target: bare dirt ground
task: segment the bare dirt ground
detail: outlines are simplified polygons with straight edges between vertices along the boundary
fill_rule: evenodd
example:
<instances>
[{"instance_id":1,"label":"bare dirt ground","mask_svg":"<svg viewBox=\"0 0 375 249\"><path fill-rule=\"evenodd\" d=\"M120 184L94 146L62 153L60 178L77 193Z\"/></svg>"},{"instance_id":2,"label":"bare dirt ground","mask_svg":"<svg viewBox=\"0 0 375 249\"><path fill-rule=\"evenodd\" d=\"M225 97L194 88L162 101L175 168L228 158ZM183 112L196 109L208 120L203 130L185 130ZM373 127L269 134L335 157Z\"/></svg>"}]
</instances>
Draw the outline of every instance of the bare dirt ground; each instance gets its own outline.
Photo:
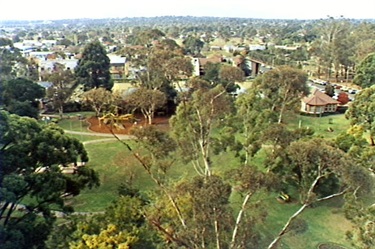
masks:
<instances>
[{"instance_id":1,"label":"bare dirt ground","mask_svg":"<svg viewBox=\"0 0 375 249\"><path fill-rule=\"evenodd\" d=\"M89 130L100 133L111 133L111 129L116 134L129 134L131 130L135 127L144 127L150 125L145 122L144 116L137 115L136 117L138 121L134 123L128 121L124 121L120 124L122 124L122 128L118 128L112 127L109 125L104 125L103 122L100 126L98 118L94 117L90 117L86 120L89 124ZM152 125L158 128L158 129L167 131L169 128L169 119L170 117L161 116L157 116L153 118L153 123Z\"/></svg>"}]
</instances>

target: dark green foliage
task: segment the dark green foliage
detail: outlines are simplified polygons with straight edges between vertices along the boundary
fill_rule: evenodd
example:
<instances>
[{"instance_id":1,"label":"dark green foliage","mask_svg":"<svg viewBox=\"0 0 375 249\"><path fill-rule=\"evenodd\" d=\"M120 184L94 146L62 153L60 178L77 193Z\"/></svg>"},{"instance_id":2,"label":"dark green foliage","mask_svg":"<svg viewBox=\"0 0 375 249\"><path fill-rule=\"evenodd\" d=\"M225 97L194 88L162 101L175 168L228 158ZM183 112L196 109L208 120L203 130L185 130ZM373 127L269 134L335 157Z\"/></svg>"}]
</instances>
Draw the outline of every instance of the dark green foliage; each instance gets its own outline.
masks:
<instances>
[{"instance_id":1,"label":"dark green foliage","mask_svg":"<svg viewBox=\"0 0 375 249\"><path fill-rule=\"evenodd\" d=\"M52 208L64 211L72 211L69 207L64 204L63 196L76 195L85 187L93 187L100 183L96 172L89 168L79 168L72 174L63 174L60 167L64 167L70 164L75 164L79 161L88 162L87 154L81 142L64 134L63 130L52 124L43 126L34 119L9 114L4 111L0 111L0 130L2 135L0 142L0 213L1 229L0 240L1 244L17 245L17 248L42 248L54 221L55 215Z\"/></svg>"},{"instance_id":2,"label":"dark green foliage","mask_svg":"<svg viewBox=\"0 0 375 249\"><path fill-rule=\"evenodd\" d=\"M331 97L333 97L335 92L335 90L333 86L334 85L328 84L325 86L325 94L326 94Z\"/></svg>"},{"instance_id":3,"label":"dark green foliage","mask_svg":"<svg viewBox=\"0 0 375 249\"><path fill-rule=\"evenodd\" d=\"M356 74L354 79L354 83L364 88L370 87L375 84L375 53L372 53L367 56L356 68Z\"/></svg>"},{"instance_id":4,"label":"dark green foliage","mask_svg":"<svg viewBox=\"0 0 375 249\"><path fill-rule=\"evenodd\" d=\"M95 41L86 45L82 54L82 56L79 60L77 65L75 69L75 73L77 77L78 82L84 85L87 90L94 88L103 87L109 90L113 87L113 83L110 76L110 60L107 55L105 49L99 41Z\"/></svg>"},{"instance_id":5,"label":"dark green foliage","mask_svg":"<svg viewBox=\"0 0 375 249\"><path fill-rule=\"evenodd\" d=\"M374 138L375 136L375 115L374 117L375 109L375 88L374 86L362 90L361 92L357 94L356 98L345 113L346 118L350 120L351 125L355 125L363 127L367 131L369 132L370 136L370 143L373 147L375 144Z\"/></svg>"},{"instance_id":6,"label":"dark green foliage","mask_svg":"<svg viewBox=\"0 0 375 249\"><path fill-rule=\"evenodd\" d=\"M183 42L183 44L185 48L187 54L196 55L200 53L202 48L203 48L204 44L204 42L200 40L200 39L193 36L188 36Z\"/></svg>"},{"instance_id":7,"label":"dark green foliage","mask_svg":"<svg viewBox=\"0 0 375 249\"><path fill-rule=\"evenodd\" d=\"M22 78L17 78L5 82L2 90L1 97L6 110L10 112L21 116L38 117L38 110L39 100L45 96L45 92L44 88L33 82L29 80Z\"/></svg>"}]
</instances>

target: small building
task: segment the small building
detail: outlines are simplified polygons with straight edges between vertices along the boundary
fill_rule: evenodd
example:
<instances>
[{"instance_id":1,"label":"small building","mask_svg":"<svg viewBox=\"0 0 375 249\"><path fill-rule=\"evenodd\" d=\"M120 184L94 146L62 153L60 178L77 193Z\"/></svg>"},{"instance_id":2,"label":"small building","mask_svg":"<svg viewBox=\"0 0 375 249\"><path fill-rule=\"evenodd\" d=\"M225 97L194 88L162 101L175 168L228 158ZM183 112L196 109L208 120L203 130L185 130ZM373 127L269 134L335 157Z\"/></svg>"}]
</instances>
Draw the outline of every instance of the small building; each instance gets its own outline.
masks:
<instances>
[{"instance_id":1,"label":"small building","mask_svg":"<svg viewBox=\"0 0 375 249\"><path fill-rule=\"evenodd\" d=\"M332 98L318 89L314 89L312 93L308 96L303 98L301 101L301 112L308 114L315 114L332 113L336 112L337 109L340 102Z\"/></svg>"},{"instance_id":2,"label":"small building","mask_svg":"<svg viewBox=\"0 0 375 249\"><path fill-rule=\"evenodd\" d=\"M115 80L122 80L127 73L126 62L126 57L123 57L115 55L108 55L108 56L110 60L110 70L111 78Z\"/></svg>"}]
</instances>

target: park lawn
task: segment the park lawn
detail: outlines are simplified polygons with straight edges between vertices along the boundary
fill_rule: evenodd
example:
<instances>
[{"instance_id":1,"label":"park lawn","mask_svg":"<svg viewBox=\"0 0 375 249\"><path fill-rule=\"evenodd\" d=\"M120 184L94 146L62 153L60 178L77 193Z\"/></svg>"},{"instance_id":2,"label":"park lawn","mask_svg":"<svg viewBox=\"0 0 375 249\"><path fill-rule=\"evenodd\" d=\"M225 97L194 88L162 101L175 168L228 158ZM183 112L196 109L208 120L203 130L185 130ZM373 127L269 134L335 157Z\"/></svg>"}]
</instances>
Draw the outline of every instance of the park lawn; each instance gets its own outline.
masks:
<instances>
[{"instance_id":1,"label":"park lawn","mask_svg":"<svg viewBox=\"0 0 375 249\"><path fill-rule=\"evenodd\" d=\"M116 141L106 142L90 144L85 145L90 160L87 164L88 167L91 167L97 171L99 175L101 183L100 187L85 190L78 196L71 200L73 205L77 211L102 211L114 200L118 197L117 191L121 184L125 182L133 182L134 186L144 189L150 188L155 185L149 178L140 164L130 153L123 144ZM133 144L133 142L128 143Z\"/></svg>"},{"instance_id":2,"label":"park lawn","mask_svg":"<svg viewBox=\"0 0 375 249\"><path fill-rule=\"evenodd\" d=\"M345 235L346 232L352 229L352 225L350 221L346 219L341 210L339 210L340 199L339 198L321 203L314 207L310 207L306 209L299 215L297 219L302 219L307 222L308 227L306 231L302 233L296 233L290 232L285 234L280 241L280 248L298 248L315 249L320 243L331 242L350 248L350 243L346 240ZM266 248L281 230L291 215L299 209L302 206L297 202L282 204L276 201L276 194L273 199L267 199L265 200L267 207L268 215L261 230L264 237L262 248Z\"/></svg>"},{"instance_id":3,"label":"park lawn","mask_svg":"<svg viewBox=\"0 0 375 249\"><path fill-rule=\"evenodd\" d=\"M80 132L92 132L87 128L89 128L89 124L88 122L84 120L80 120L76 115L75 117L67 118L65 118L58 120L58 124L62 129L67 130L75 131Z\"/></svg>"},{"instance_id":4,"label":"park lawn","mask_svg":"<svg viewBox=\"0 0 375 249\"><path fill-rule=\"evenodd\" d=\"M86 144L85 146L89 154L90 162L86 165L98 171L101 181L100 187L84 191L78 196L70 200L76 211L81 212L93 212L102 211L113 201L117 198L117 188L124 182L131 182L133 186L144 192L155 189L156 185L148 175L141 165L131 154L124 145L118 142L104 142L96 144ZM319 243L326 242L333 242L349 247L348 243L345 239L345 232L351 228L350 222L346 220L336 207L324 204L317 207L305 210L300 217L308 222L308 230L302 234L286 234L281 241L282 245L280 248L300 248L303 242L303 248L316 248ZM261 229L262 235L262 248L267 246L284 225L287 220L301 205L295 204L281 204L276 201L277 194L265 195L258 197L266 202L268 215L267 219ZM333 115L331 116L316 117L298 116L293 120L288 120L288 125L297 128L301 123L301 126L315 127L316 135L329 139L348 129L350 124L343 115ZM238 167L240 163L231 151L213 157L214 173L225 177L227 171ZM188 177L193 177L197 175L191 164L184 164L177 159L168 174L172 180L179 180ZM254 157L253 162L261 168L266 155L263 149ZM235 216L243 200L235 192L232 198ZM125 141L134 147L135 143L131 141ZM332 127L333 132L327 132L328 127Z\"/></svg>"},{"instance_id":5,"label":"park lawn","mask_svg":"<svg viewBox=\"0 0 375 249\"><path fill-rule=\"evenodd\" d=\"M346 132L350 127L350 122L346 119L344 114L330 114L332 115L317 116L293 115L287 116L285 120L289 128L295 129L300 127L303 128L310 128L315 131L314 135L317 136L328 139L332 139L336 137L343 132Z\"/></svg>"}]
</instances>

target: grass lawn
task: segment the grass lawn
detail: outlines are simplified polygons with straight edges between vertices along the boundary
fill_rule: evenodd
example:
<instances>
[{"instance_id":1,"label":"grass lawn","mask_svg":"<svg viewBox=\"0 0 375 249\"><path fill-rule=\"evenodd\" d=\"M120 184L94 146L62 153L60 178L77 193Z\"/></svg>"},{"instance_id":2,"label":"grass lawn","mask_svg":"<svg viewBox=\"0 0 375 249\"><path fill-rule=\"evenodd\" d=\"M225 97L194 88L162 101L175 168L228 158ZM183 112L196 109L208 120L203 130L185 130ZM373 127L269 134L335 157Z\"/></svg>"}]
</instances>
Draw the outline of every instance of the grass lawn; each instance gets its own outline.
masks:
<instances>
[{"instance_id":1,"label":"grass lawn","mask_svg":"<svg viewBox=\"0 0 375 249\"><path fill-rule=\"evenodd\" d=\"M281 240L281 244L279 248L288 248L292 249L297 248L315 249L320 243L327 242L333 242L351 248L349 243L345 238L345 233L352 228L352 224L345 218L343 213L339 209L337 204L340 200L336 199L325 202L319 204L319 206L307 208L298 218L306 221L308 227L306 231L302 233L298 233L288 232ZM274 199L266 200L267 206L268 216L263 226L262 231L263 235L265 238L263 247L266 247L275 237L281 230L287 221L289 217L301 207L301 205L297 203L280 204ZM303 242L303 247L301 247L301 242Z\"/></svg>"},{"instance_id":2,"label":"grass lawn","mask_svg":"<svg viewBox=\"0 0 375 249\"><path fill-rule=\"evenodd\" d=\"M292 128L296 128L300 127L309 128L313 129L315 131L315 135L324 138L330 139L334 138L341 133L346 131L350 126L349 120L346 119L344 114L331 114L333 115L320 116L322 117L316 116L312 116L298 115L294 117L290 118L287 117L286 120L287 124Z\"/></svg>"},{"instance_id":3,"label":"grass lawn","mask_svg":"<svg viewBox=\"0 0 375 249\"><path fill-rule=\"evenodd\" d=\"M144 191L152 190L156 185L147 174L141 165L131 154L124 145L118 142L101 142L103 143L85 144L90 160L87 166L94 168L100 175L101 187L83 191L80 195L69 200L78 212L91 212L102 211L113 201L117 198L117 188L124 182L132 182L133 186ZM307 210L299 217L307 222L309 228L302 234L286 234L282 239L280 248L316 248L319 243L326 242L334 242L350 248L348 243L345 239L345 232L351 228L350 222L346 220L338 208L336 199ZM268 216L261 229L262 237L262 248L265 248L282 228L289 217L301 206L297 203L281 204L276 201L277 194L271 195L258 196L266 205ZM302 127L312 127L315 131L315 135L330 139L349 128L349 121L342 114L320 117L298 116L292 119L288 119L287 123L293 128ZM226 152L213 158L213 173L223 176L230 169L237 168L240 164L231 152ZM177 160L169 172L169 176L174 180L197 175L191 164L185 165ZM74 118L62 120L59 124L64 128L80 131L82 122ZM232 196L233 206L236 215L242 201L235 192ZM266 154L261 150L254 159L254 163L261 165ZM90 137L75 135L83 141L89 141ZM134 148L136 143L127 141ZM329 127L333 129L332 133L327 131Z\"/></svg>"}]
</instances>

